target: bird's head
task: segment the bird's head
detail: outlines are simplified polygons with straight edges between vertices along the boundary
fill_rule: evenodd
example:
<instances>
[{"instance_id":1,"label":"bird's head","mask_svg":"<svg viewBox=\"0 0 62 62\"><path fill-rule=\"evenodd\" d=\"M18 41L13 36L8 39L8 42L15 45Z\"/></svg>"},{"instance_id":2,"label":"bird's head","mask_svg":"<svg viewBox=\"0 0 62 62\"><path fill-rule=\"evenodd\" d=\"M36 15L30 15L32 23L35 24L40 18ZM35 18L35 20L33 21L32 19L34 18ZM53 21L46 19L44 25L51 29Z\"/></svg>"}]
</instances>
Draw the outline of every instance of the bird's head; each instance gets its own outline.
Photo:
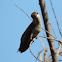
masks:
<instances>
[{"instance_id":1,"label":"bird's head","mask_svg":"<svg viewBox=\"0 0 62 62\"><path fill-rule=\"evenodd\" d=\"M31 14L31 18L32 17L34 22L37 21L37 22L41 22L41 20L40 15L36 12L34 12Z\"/></svg>"},{"instance_id":2,"label":"bird's head","mask_svg":"<svg viewBox=\"0 0 62 62\"><path fill-rule=\"evenodd\" d=\"M31 15L31 16L33 19L37 17L36 16L39 14L37 12L33 12Z\"/></svg>"}]
</instances>

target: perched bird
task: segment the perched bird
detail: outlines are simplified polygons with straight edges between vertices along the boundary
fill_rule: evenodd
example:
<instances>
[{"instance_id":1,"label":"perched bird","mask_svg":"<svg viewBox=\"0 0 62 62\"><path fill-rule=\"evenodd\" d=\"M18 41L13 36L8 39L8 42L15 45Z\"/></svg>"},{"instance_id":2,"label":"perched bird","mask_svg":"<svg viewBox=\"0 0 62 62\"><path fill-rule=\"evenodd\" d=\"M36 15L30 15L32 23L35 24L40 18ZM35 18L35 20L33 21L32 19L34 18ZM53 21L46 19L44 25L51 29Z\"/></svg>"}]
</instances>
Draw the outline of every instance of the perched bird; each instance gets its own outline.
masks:
<instances>
[{"instance_id":1,"label":"perched bird","mask_svg":"<svg viewBox=\"0 0 62 62\"><path fill-rule=\"evenodd\" d=\"M30 42L34 39L32 38L35 38L41 30L42 26L40 15L36 12L33 12L31 15L31 16L33 19L32 23L31 23L23 34L21 38L21 43L19 49L17 50L21 52L21 53L26 51L29 47Z\"/></svg>"}]
</instances>

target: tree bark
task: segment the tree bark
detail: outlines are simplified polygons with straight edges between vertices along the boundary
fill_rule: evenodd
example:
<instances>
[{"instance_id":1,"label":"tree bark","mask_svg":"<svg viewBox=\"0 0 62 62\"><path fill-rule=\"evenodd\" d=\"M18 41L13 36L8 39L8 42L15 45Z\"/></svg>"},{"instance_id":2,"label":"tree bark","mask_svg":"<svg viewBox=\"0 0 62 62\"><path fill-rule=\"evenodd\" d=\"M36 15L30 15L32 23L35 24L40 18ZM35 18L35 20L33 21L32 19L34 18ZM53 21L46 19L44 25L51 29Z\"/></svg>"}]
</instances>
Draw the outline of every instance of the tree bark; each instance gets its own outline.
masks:
<instances>
[{"instance_id":1,"label":"tree bark","mask_svg":"<svg viewBox=\"0 0 62 62\"><path fill-rule=\"evenodd\" d=\"M46 11L45 1L43 0L39 0L39 4L41 9L42 14L45 27L45 31L46 29L50 34L47 33L46 31L47 38L48 37L50 37L52 39L52 37L53 36L49 35L53 33L51 33L50 23L48 18L47 9ZM52 58L52 62L58 62L58 58L56 52L55 46L53 40L47 39L48 41L48 42L50 49Z\"/></svg>"}]
</instances>

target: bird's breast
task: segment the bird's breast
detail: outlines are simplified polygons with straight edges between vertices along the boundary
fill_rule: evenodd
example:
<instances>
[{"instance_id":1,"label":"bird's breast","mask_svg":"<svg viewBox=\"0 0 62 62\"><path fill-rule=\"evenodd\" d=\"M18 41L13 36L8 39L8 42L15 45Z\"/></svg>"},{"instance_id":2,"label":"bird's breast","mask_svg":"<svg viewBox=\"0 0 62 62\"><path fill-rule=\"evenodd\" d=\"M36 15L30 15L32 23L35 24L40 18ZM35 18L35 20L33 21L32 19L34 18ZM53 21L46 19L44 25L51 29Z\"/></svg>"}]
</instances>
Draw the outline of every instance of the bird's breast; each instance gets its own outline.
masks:
<instances>
[{"instance_id":1,"label":"bird's breast","mask_svg":"<svg viewBox=\"0 0 62 62\"><path fill-rule=\"evenodd\" d=\"M39 23L35 28L36 30L40 32L42 27L41 23L40 25Z\"/></svg>"}]
</instances>

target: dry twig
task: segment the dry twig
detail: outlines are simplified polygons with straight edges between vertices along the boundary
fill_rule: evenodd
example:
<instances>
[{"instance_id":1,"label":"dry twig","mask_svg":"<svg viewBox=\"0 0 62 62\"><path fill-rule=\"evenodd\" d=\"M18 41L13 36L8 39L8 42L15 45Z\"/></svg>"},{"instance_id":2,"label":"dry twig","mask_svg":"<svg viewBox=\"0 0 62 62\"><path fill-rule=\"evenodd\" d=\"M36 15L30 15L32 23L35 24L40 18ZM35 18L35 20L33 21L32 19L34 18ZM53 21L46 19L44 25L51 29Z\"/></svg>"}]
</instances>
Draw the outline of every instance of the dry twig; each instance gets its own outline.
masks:
<instances>
[{"instance_id":1,"label":"dry twig","mask_svg":"<svg viewBox=\"0 0 62 62\"><path fill-rule=\"evenodd\" d=\"M59 32L62 38L62 34L60 30L58 21L54 10L51 0L50 0L51 6L55 17L57 24Z\"/></svg>"}]
</instances>

